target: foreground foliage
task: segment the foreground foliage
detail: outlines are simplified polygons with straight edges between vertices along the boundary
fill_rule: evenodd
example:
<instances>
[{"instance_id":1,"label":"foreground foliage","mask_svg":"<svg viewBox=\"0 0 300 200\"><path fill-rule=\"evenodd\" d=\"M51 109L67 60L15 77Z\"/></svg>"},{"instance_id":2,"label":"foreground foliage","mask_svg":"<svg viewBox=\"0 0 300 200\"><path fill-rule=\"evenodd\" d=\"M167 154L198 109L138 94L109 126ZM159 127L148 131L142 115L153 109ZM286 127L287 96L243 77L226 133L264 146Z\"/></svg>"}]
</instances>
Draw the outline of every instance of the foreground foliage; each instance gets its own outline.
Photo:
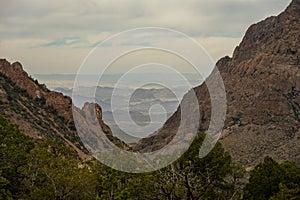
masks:
<instances>
[{"instance_id":1,"label":"foreground foliage","mask_svg":"<svg viewBox=\"0 0 300 200\"><path fill-rule=\"evenodd\" d=\"M274 160L270 157L266 157L262 163L255 167L255 168L250 174L250 179L244 190L244 199L253 199L257 200L264 199L280 200L295 199L293 200L300 199L300 168L294 163L287 161L279 164Z\"/></svg>"},{"instance_id":2,"label":"foreground foliage","mask_svg":"<svg viewBox=\"0 0 300 200\"><path fill-rule=\"evenodd\" d=\"M30 151L34 146L32 140L20 132L17 125L10 123L7 119L0 115L0 177L0 199L10 199L16 197L22 193L23 187L21 187L21 182L24 177L24 174L19 173L18 169L21 167L26 165L28 161L27 157Z\"/></svg>"},{"instance_id":3,"label":"foreground foliage","mask_svg":"<svg viewBox=\"0 0 300 200\"><path fill-rule=\"evenodd\" d=\"M75 151L58 140L38 140L34 141L20 132L17 126L11 123L1 115L0 117L0 199L98 199L194 199L241 199L243 195L243 188L245 184L244 171L242 167L232 162L229 154L225 152L219 142L205 158L200 159L198 155L200 146L204 138L205 134L200 134L196 138L187 152L179 159L170 166L155 172L143 174L130 174L114 170L105 166L93 159L83 162L79 160ZM244 199L286 199L292 199L299 194L299 169L295 164L286 162L279 165L270 158L266 158L265 162L255 168L251 175L250 181L245 188Z\"/></svg>"}]
</instances>

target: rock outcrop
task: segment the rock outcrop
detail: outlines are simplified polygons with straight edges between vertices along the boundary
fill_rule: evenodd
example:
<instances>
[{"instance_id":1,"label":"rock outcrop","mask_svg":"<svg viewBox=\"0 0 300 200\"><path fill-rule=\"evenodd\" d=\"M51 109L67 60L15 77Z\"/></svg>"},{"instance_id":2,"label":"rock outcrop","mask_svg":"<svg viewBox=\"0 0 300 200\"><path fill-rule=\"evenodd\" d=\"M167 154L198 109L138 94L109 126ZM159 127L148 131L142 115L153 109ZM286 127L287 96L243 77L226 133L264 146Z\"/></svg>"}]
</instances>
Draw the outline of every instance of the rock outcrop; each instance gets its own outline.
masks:
<instances>
[{"instance_id":1,"label":"rock outcrop","mask_svg":"<svg viewBox=\"0 0 300 200\"><path fill-rule=\"evenodd\" d=\"M299 146L300 142L300 0L293 0L286 10L278 16L274 17L270 17L260 22L249 27L241 43L235 50L232 58L228 57L221 58L216 65L220 72L224 82L227 98L227 112L225 126L220 138L226 150L230 152L234 160L239 162L246 166L252 166L258 164L267 154L280 161L289 160L294 161L300 164L300 150ZM180 115L176 112L157 133L147 138L142 139L136 147L140 151L147 152L154 151L163 147L172 139L180 121ZM207 130L210 121L211 111L210 97L205 83L195 89L199 102L200 115L199 124L199 130Z\"/></svg>"},{"instance_id":2,"label":"rock outcrop","mask_svg":"<svg viewBox=\"0 0 300 200\"><path fill-rule=\"evenodd\" d=\"M52 105L56 109L58 114L66 119L67 123L71 123L72 119L72 102L71 98L60 93L48 90L45 85L39 84L37 80L34 80L28 76L28 74L24 71L21 62L15 62L11 64L4 59L0 60L0 61L0 72L1 72L8 77L20 87L20 88L25 89L31 98L40 98L44 97L46 101L46 105Z\"/></svg>"},{"instance_id":3,"label":"rock outcrop","mask_svg":"<svg viewBox=\"0 0 300 200\"><path fill-rule=\"evenodd\" d=\"M45 85L39 83L28 75L24 70L20 62L15 62L11 64L4 59L0 59L0 114L4 115L14 122L19 125L21 130L28 135L34 138L62 139L66 145L73 147L81 158L86 158L89 153L81 141L80 137L78 136L73 118L72 107L73 106L71 98L60 93L48 90ZM102 121L102 111L99 105L91 103L86 103L82 111L88 113L90 109L95 108L96 112L95 116L104 132L114 142L120 144L125 147L125 145L112 135L110 128Z\"/></svg>"}]
</instances>

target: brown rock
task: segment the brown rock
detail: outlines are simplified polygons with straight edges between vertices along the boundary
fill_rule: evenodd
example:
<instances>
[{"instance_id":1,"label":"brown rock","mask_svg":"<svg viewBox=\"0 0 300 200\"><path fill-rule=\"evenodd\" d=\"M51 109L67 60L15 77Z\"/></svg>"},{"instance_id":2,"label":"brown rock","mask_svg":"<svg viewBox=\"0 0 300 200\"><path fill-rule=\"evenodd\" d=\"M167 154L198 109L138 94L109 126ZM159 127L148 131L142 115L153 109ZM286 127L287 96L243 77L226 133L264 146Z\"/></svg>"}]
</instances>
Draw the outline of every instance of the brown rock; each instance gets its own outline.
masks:
<instances>
[{"instance_id":1,"label":"brown rock","mask_svg":"<svg viewBox=\"0 0 300 200\"><path fill-rule=\"evenodd\" d=\"M24 71L20 62L16 62L11 64L5 59L0 59L0 114L4 115L19 125L22 131L31 137L40 139L43 138L55 138L63 140L65 144L70 146L76 150L79 156L83 159L87 157L88 152L77 134L73 118L72 102L71 98L60 93L48 90L45 85L41 84L29 77L27 73ZM110 128L102 121L102 110L98 104L91 104L87 103L83 109L87 109L92 107L96 107L96 113L100 126L107 135L112 135L111 139L120 144L125 148L127 146L116 138L113 137Z\"/></svg>"},{"instance_id":2,"label":"brown rock","mask_svg":"<svg viewBox=\"0 0 300 200\"><path fill-rule=\"evenodd\" d=\"M224 130L222 136L222 142L224 146L231 154L233 159L247 166L252 166L257 164L267 155L272 156L279 161L288 160L294 161L300 164L300 150L299 146L300 120L300 0L294 0L283 13L275 17L270 17L260 22L249 27L241 43L235 50L232 58L226 57L219 60L216 64L223 78L227 96L227 112ZM161 148L167 144L173 137L177 129L180 122L180 115L177 111L165 124L158 133L147 138L140 140L136 148L141 151L153 151ZM211 111L210 97L205 83L194 89L198 98L200 111L199 130L207 130L210 121Z\"/></svg>"}]
</instances>

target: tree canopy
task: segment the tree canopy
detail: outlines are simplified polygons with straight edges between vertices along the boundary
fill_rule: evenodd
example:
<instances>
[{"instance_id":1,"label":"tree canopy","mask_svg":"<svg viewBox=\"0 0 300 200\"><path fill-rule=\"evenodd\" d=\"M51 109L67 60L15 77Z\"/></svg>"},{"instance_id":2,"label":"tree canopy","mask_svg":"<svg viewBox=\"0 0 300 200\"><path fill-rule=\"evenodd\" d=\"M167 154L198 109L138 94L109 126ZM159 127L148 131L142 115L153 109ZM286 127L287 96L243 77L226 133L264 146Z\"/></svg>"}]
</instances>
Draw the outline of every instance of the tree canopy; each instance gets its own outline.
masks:
<instances>
[{"instance_id":1,"label":"tree canopy","mask_svg":"<svg viewBox=\"0 0 300 200\"><path fill-rule=\"evenodd\" d=\"M229 154L223 148L219 141L209 154L203 158L198 157L200 147L205 136L204 132L199 134L182 157L170 165L160 170L154 172L141 174L132 174L118 171L110 168L91 158L85 161L80 160L75 151L60 140L40 139L33 140L21 132L16 125L12 123L4 117L0 115L0 199L78 199L137 199L240 199L270 199L274 200L289 199L299 199L300 168L294 163L286 162L279 164L269 156L251 172L249 182L244 189L246 179L244 168L238 164L233 162Z\"/></svg>"},{"instance_id":2,"label":"tree canopy","mask_svg":"<svg viewBox=\"0 0 300 200\"><path fill-rule=\"evenodd\" d=\"M263 199L273 199L271 200L280 199L300 199L300 168L294 163L287 161L279 164L274 160L270 157L266 157L263 162L256 166L254 170L250 172L250 177L249 182L246 186L244 190L244 199L258 200Z\"/></svg>"}]
</instances>

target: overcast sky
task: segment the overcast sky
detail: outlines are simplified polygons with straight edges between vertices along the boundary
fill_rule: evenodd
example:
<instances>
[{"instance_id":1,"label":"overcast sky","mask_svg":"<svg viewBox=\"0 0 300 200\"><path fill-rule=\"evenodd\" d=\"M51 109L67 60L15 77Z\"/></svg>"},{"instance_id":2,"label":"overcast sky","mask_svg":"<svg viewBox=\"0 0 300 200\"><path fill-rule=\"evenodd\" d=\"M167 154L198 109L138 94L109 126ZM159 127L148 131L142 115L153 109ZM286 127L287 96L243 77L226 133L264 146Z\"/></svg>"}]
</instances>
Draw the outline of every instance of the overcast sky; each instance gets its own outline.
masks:
<instances>
[{"instance_id":1,"label":"overcast sky","mask_svg":"<svg viewBox=\"0 0 300 200\"><path fill-rule=\"evenodd\" d=\"M62 0L58 1L34 0L5 0L0 3L0 57L5 58L12 62L17 60L22 62L26 70L30 73L75 73L85 58L96 44L117 33L133 28L154 26L173 29L184 33L195 39L205 48L215 62L221 57L227 55L231 56L233 49L240 41L248 26L269 16L278 14L286 8L291 0L172 0Z\"/></svg>"}]
</instances>

